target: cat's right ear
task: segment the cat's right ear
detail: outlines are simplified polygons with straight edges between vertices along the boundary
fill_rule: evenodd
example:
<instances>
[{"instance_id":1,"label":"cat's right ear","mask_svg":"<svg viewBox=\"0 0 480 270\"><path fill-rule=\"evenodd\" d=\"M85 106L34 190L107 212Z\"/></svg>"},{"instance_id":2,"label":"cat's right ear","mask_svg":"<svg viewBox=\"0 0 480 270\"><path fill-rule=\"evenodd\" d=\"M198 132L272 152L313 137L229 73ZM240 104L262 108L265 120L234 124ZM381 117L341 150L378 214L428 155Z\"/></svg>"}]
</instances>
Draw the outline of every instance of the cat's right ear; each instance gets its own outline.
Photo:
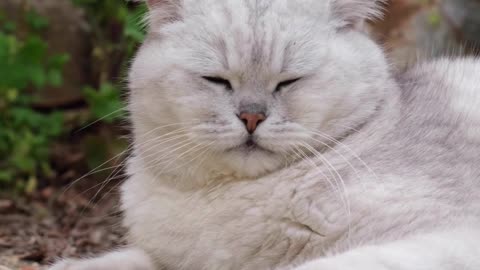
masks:
<instances>
[{"instance_id":1,"label":"cat's right ear","mask_svg":"<svg viewBox=\"0 0 480 270\"><path fill-rule=\"evenodd\" d=\"M168 23L174 22L180 20L181 18L180 12L181 8L181 0L145 0L149 9L149 13L148 20L151 25L155 25L159 26Z\"/></svg>"},{"instance_id":2,"label":"cat's right ear","mask_svg":"<svg viewBox=\"0 0 480 270\"><path fill-rule=\"evenodd\" d=\"M383 5L388 1L384 0L330 0L328 2L333 13L333 17L339 22L341 28L346 28L355 27L362 24L367 20L372 20L377 19L382 17L383 13Z\"/></svg>"}]
</instances>

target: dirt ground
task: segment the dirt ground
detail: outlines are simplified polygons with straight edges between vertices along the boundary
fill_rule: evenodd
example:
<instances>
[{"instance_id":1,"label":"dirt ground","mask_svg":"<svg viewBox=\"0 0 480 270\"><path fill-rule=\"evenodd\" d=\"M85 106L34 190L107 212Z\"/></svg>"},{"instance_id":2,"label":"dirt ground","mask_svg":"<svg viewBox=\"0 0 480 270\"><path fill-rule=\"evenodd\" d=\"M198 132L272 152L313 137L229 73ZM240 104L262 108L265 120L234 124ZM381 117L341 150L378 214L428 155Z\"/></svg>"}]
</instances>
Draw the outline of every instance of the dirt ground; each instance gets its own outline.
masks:
<instances>
[{"instance_id":1,"label":"dirt ground","mask_svg":"<svg viewBox=\"0 0 480 270\"><path fill-rule=\"evenodd\" d=\"M89 200L93 196L87 192L81 192L77 190L71 190L47 188L26 198L16 199L0 199L0 270L4 270L1 266L7 269L34 270L43 269L59 257L72 257L92 255L104 252L113 247L121 245L123 230L120 225L120 214L117 210L118 200L115 190L97 197L106 196L95 203Z\"/></svg>"}]
</instances>

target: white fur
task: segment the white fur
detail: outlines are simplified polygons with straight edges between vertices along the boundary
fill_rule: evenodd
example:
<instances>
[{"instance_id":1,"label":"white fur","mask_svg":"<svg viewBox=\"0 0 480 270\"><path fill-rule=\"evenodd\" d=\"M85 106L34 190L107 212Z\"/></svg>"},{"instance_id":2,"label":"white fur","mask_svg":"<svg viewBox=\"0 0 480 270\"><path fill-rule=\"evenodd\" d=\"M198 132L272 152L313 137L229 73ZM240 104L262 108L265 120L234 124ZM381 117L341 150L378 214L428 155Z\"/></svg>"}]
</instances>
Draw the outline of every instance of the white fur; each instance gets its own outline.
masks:
<instances>
[{"instance_id":1,"label":"white fur","mask_svg":"<svg viewBox=\"0 0 480 270\"><path fill-rule=\"evenodd\" d=\"M154 34L146 43L135 59L130 76L132 92L130 106L135 127L134 131L138 140L147 141L182 127L186 128L180 139L172 138L172 145L186 138L193 140L189 146L198 148L215 141L210 150L215 151L216 158L203 160L200 170L194 171L195 176L203 172L206 177L196 177L195 181L209 181L212 173L254 178L277 169L285 163L283 152L288 152L289 145L300 146L305 143L319 148L326 139L316 138L317 142L310 138L310 131L322 130L332 136L339 137L348 129L342 126L354 126L372 114L383 94L381 89L389 84L388 68L380 48L362 34L352 31L338 32L336 20L329 20L330 13L326 11L327 2L303 1L294 5L289 1L265 1L269 8L258 22L251 20L255 1L203 1L184 1L183 19L160 27L152 23L151 30ZM277 154L273 155L258 151L247 155L243 152L226 150L242 143L248 134L237 117L239 104L253 100L266 104L269 108L269 116L256 132L259 145ZM224 89L212 86L202 80L201 75L222 76L230 80L236 90L233 96L226 93ZM289 89L275 97L271 94L279 82L300 76L305 77ZM144 155L164 152L165 146L146 143L136 149ZM196 158L188 153L174 161L179 166ZM189 186L198 184L186 175L187 182L176 183ZM158 166L156 174L165 173L165 166ZM155 132L156 127L168 126ZM179 154L189 148L180 148ZM258 60L251 56L258 54Z\"/></svg>"},{"instance_id":2,"label":"white fur","mask_svg":"<svg viewBox=\"0 0 480 270\"><path fill-rule=\"evenodd\" d=\"M130 75L130 108L134 127L135 151L129 162L129 178L122 188L122 207L125 213L124 224L129 230L129 243L147 253L156 266L150 269L269 269L328 270L476 270L480 268L480 195L478 112L479 95L475 90L480 81L474 74L480 65L477 60L444 60L415 67L393 79L381 48L363 34L347 26L360 20L378 15L377 1L259 0L206 0L162 1L151 1L150 35L133 62ZM241 148L248 135L243 124L236 116L244 105L255 104L267 108L268 118L260 124L254 135L255 143L267 150ZM72 264L75 269L116 269L120 261L108 256ZM233 92L204 80L202 76L222 77L231 81ZM119 264L147 260L141 252L123 258ZM277 83L294 78L302 79L274 94ZM155 16L164 4L170 4L166 14Z\"/></svg>"},{"instance_id":3,"label":"white fur","mask_svg":"<svg viewBox=\"0 0 480 270\"><path fill-rule=\"evenodd\" d=\"M444 80L448 80L453 90L454 88L457 92L452 93L452 98L451 105L455 113L468 120L467 124L463 128L468 131L468 138L472 140L480 140L480 99L479 90L480 92L478 77L480 73L480 65L477 59L468 59L463 61L452 61L439 64L439 70L443 66L449 66L451 67L443 72Z\"/></svg>"},{"instance_id":4,"label":"white fur","mask_svg":"<svg viewBox=\"0 0 480 270\"><path fill-rule=\"evenodd\" d=\"M427 234L398 241L383 245L371 245L356 249L337 256L310 262L295 269L299 270L373 270L409 269L416 270L440 270L480 269L480 261L477 256L480 254L480 245L478 245L478 240L480 236L478 228L462 228L457 230Z\"/></svg>"},{"instance_id":5,"label":"white fur","mask_svg":"<svg viewBox=\"0 0 480 270\"><path fill-rule=\"evenodd\" d=\"M109 253L99 257L91 259L77 260L64 260L54 265L50 270L99 270L149 270L154 269L153 263L152 263L150 258L141 250L132 248Z\"/></svg>"}]
</instances>

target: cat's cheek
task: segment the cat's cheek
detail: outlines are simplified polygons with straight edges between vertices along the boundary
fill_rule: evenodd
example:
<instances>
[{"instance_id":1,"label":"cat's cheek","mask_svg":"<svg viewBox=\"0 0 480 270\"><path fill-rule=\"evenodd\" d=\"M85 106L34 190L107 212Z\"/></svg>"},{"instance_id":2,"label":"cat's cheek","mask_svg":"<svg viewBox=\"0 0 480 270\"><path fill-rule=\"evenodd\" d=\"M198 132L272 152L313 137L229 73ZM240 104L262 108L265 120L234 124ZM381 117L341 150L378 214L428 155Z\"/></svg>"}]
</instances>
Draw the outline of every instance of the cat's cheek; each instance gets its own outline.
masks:
<instances>
[{"instance_id":1,"label":"cat's cheek","mask_svg":"<svg viewBox=\"0 0 480 270\"><path fill-rule=\"evenodd\" d=\"M328 101L320 95L315 95L308 92L299 92L298 94L296 93L289 96L289 100L285 103L286 113L290 119L295 119L295 121L312 130L316 130L322 127L325 122L325 118L328 114L328 107L323 105L328 103Z\"/></svg>"}]
</instances>

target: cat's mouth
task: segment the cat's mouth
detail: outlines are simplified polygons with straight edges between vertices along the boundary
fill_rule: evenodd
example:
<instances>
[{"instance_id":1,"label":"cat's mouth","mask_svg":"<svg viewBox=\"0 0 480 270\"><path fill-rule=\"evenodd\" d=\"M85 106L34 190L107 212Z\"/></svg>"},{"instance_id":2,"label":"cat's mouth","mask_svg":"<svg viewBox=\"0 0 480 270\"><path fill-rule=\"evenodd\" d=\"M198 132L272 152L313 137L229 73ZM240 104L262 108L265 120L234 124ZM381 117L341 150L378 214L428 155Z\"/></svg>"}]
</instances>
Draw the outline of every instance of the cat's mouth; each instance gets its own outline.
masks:
<instances>
[{"instance_id":1,"label":"cat's mouth","mask_svg":"<svg viewBox=\"0 0 480 270\"><path fill-rule=\"evenodd\" d=\"M235 151L250 152L254 152L258 151L274 154L272 151L265 148L258 144L255 139L251 136L247 138L245 142L230 149L229 151Z\"/></svg>"},{"instance_id":2,"label":"cat's mouth","mask_svg":"<svg viewBox=\"0 0 480 270\"><path fill-rule=\"evenodd\" d=\"M248 138L244 145L249 148L254 148L259 147L257 143L251 138Z\"/></svg>"}]
</instances>

